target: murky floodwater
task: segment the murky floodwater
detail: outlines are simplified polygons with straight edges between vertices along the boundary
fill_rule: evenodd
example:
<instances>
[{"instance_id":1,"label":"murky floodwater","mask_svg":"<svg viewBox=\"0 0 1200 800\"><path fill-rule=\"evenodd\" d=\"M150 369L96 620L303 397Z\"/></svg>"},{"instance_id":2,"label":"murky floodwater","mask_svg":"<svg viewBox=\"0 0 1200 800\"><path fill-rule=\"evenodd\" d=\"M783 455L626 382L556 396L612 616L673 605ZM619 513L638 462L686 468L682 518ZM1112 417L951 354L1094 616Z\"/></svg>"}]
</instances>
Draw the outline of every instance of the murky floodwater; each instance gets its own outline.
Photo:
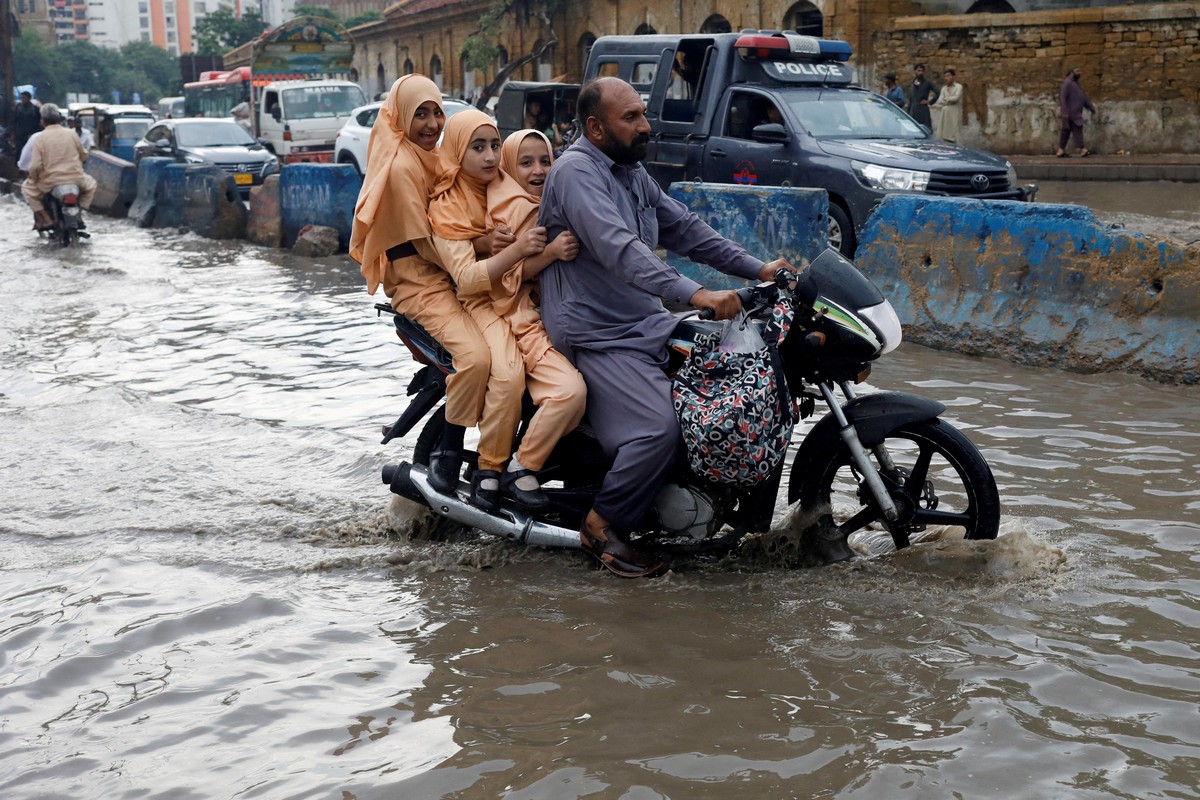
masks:
<instances>
[{"instance_id":1,"label":"murky floodwater","mask_svg":"<svg viewBox=\"0 0 1200 800\"><path fill-rule=\"evenodd\" d=\"M1200 183L1156 181L1122 182L1092 181L1038 181L1037 201L1047 203L1068 203L1090 207L1101 220L1118 224L1130 231L1174 238L1186 244L1200 244Z\"/></svg>"},{"instance_id":2,"label":"murky floodwater","mask_svg":"<svg viewBox=\"0 0 1200 800\"><path fill-rule=\"evenodd\" d=\"M1197 388L1167 387L1120 376L1078 376L905 347L875 371L874 384L938 397L994 464L1006 513L1001 539L976 546L939 542L814 571L735 563L631 583L594 570L578 555L405 536L413 517L388 499L378 467L405 455L412 442L380 447L378 427L397 415L408 362L344 257L312 262L239 243L223 244L93 217L94 242L65 254L33 239L23 206L0 197L0 246L5 254L0 293L0 542L0 796L7 798L670 798L1193 797L1200 789L1200 569L1200 428L1195 421Z\"/></svg>"}]
</instances>

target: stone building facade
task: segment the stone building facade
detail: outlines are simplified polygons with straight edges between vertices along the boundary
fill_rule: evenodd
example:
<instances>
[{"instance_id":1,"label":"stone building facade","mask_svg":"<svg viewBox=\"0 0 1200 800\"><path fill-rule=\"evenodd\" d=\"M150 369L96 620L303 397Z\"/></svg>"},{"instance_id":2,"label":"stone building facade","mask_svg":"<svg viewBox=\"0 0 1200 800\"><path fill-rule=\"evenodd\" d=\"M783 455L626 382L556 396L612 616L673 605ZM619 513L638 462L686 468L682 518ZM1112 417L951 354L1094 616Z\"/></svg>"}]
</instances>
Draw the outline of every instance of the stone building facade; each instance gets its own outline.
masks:
<instances>
[{"instance_id":1,"label":"stone building facade","mask_svg":"<svg viewBox=\"0 0 1200 800\"><path fill-rule=\"evenodd\" d=\"M512 79L579 81L590 45L598 36L759 29L793 30L847 40L855 48L853 62L860 85L879 89L885 72L895 71L903 87L911 80L912 65L921 62L938 81L943 69L953 66L964 88L964 143L1008 154L1051 152L1058 134L1057 91L1069 66L1082 69L1082 84L1101 112L1087 126L1088 145L1100 152L1198 152L1200 119L1200 2L1155 3L977 2L918 2L914 0L755 0L751 2L656 0L575 0L560 4L552 19L558 43L542 62L524 66ZM473 98L495 73L464 70L460 55L463 42L479 29L479 20L496 0L401 0L387 9L384 20L355 28L357 77L370 96L385 91L398 76L414 71L430 75L448 94ZM502 61L529 53L544 34L532 11L538 0L517 0L499 36Z\"/></svg>"}]
</instances>

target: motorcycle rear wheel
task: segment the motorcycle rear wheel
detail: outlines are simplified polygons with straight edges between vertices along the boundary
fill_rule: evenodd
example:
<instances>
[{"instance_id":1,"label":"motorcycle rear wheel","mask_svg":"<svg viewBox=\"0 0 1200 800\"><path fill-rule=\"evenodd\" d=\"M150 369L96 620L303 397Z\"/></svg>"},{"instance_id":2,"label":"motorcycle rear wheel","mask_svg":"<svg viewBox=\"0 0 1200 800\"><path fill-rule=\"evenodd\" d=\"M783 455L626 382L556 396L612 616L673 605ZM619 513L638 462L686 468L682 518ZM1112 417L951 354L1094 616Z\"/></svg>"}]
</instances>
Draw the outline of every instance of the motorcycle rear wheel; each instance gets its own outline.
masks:
<instances>
[{"instance_id":1,"label":"motorcycle rear wheel","mask_svg":"<svg viewBox=\"0 0 1200 800\"><path fill-rule=\"evenodd\" d=\"M894 522L888 522L872 500L843 443L824 449L826 459L802 464L793 462L788 495L789 503L801 502L803 508L828 510L823 521L835 525L844 537L875 523L889 531L898 548L908 545L909 536L939 525L962 530L965 539L995 539L999 530L1000 504L995 479L987 462L967 437L944 421L937 419L906 424L888 434L884 443L896 469L879 472L901 516Z\"/></svg>"}]
</instances>

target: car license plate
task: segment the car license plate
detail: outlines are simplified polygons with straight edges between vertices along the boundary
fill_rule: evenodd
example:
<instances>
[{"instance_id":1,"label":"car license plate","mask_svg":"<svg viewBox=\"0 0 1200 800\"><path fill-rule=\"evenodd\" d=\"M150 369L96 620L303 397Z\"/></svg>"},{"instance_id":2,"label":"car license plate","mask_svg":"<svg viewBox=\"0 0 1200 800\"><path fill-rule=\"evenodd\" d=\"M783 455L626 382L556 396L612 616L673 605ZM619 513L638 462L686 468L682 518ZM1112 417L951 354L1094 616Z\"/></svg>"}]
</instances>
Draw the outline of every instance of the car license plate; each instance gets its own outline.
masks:
<instances>
[{"instance_id":1,"label":"car license plate","mask_svg":"<svg viewBox=\"0 0 1200 800\"><path fill-rule=\"evenodd\" d=\"M248 173L235 173L234 177L236 185L249 185L253 183L253 176Z\"/></svg>"}]
</instances>

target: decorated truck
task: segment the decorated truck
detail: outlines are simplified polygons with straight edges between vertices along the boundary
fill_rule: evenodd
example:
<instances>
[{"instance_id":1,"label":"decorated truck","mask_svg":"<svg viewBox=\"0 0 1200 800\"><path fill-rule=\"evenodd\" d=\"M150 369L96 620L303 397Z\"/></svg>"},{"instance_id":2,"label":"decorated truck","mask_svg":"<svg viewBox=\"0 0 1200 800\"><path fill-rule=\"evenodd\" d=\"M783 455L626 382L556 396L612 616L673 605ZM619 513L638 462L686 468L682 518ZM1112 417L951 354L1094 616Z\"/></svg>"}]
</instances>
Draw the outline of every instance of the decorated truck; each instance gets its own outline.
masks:
<instances>
[{"instance_id":1,"label":"decorated truck","mask_svg":"<svg viewBox=\"0 0 1200 800\"><path fill-rule=\"evenodd\" d=\"M237 118L246 114L253 133L285 163L313 161L332 162L336 134L354 109L367 103L361 87L348 79L352 67L353 43L336 21L320 17L303 15L226 54L225 63L230 75L240 72L246 108L232 105L224 112Z\"/></svg>"}]
</instances>

